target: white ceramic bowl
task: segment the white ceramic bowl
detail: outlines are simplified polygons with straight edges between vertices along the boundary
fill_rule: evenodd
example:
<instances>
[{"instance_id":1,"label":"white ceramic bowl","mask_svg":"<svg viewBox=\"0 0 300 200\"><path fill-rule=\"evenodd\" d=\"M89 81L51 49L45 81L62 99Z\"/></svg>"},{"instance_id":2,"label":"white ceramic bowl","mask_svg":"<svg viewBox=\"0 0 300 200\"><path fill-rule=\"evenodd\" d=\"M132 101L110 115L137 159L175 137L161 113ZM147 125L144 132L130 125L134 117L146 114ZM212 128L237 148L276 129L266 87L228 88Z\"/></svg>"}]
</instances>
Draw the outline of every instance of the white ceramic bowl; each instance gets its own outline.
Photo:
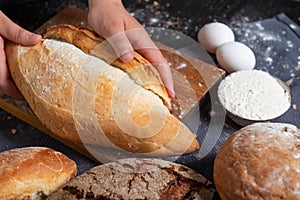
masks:
<instances>
[{"instance_id":1,"label":"white ceramic bowl","mask_svg":"<svg viewBox=\"0 0 300 200\"><path fill-rule=\"evenodd\" d=\"M232 112L230 110L226 104L221 100L219 92L220 88L219 86L218 91L218 97L223 107L225 108L227 116L231 118L234 122L242 126L246 126L252 124L252 123L263 122L269 121L275 119L279 117L283 114L288 110L288 107L287 107L275 116L271 118L255 119L251 118L246 118ZM288 98L289 105L290 107L292 96L291 98L291 93L289 88L287 84L281 80L273 76L278 83L283 89L286 94L287 94ZM234 102L228 102L231 103L236 103Z\"/></svg>"}]
</instances>

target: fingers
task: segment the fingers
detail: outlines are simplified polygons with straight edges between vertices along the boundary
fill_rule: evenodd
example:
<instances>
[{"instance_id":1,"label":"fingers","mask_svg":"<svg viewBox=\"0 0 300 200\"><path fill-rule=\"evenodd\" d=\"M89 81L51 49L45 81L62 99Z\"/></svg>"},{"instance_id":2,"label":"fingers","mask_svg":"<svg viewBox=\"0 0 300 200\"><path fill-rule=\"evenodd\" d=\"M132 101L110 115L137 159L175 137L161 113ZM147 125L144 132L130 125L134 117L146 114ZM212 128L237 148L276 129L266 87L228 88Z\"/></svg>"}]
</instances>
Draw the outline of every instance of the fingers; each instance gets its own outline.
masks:
<instances>
[{"instance_id":1,"label":"fingers","mask_svg":"<svg viewBox=\"0 0 300 200\"><path fill-rule=\"evenodd\" d=\"M170 98L174 98L175 96L174 88L171 71L167 61L151 39L147 32L142 28L137 28L139 29L134 29L127 31L126 32L128 38L131 43L136 51L137 51L146 58L149 62L153 64L154 66L158 71L165 86Z\"/></svg>"},{"instance_id":2,"label":"fingers","mask_svg":"<svg viewBox=\"0 0 300 200\"><path fill-rule=\"evenodd\" d=\"M11 41L24 45L32 45L36 44L42 40L42 36L37 34L32 33L22 28L13 22L1 11L0 12L0 25L1 23L0 35Z\"/></svg>"},{"instance_id":3,"label":"fingers","mask_svg":"<svg viewBox=\"0 0 300 200\"><path fill-rule=\"evenodd\" d=\"M130 62L133 58L133 48L131 44L126 35L127 34L123 32L121 33L115 34L114 36L107 38L108 41L111 45L115 51L118 57L124 62Z\"/></svg>"},{"instance_id":4,"label":"fingers","mask_svg":"<svg viewBox=\"0 0 300 200\"><path fill-rule=\"evenodd\" d=\"M6 62L6 58L4 50L4 40L0 35L0 90L5 94L13 98L18 99L23 99L23 97L13 82L10 78L8 68Z\"/></svg>"},{"instance_id":5,"label":"fingers","mask_svg":"<svg viewBox=\"0 0 300 200\"><path fill-rule=\"evenodd\" d=\"M89 23L98 34L102 36L110 43L117 55L124 62L130 62L133 58L133 51L136 50L142 55L151 63L155 66L158 71L170 97L173 98L175 97L171 72L166 60L156 46L152 41L148 34L139 22L135 19L127 12L123 6L121 1L97 1L89 0L89 10L88 19ZM108 10L113 10L116 12L108 12Z\"/></svg>"},{"instance_id":6,"label":"fingers","mask_svg":"<svg viewBox=\"0 0 300 200\"><path fill-rule=\"evenodd\" d=\"M0 22L1 26L0 33L0 87L1 93L7 94L6 95L16 99L23 99L23 97L13 82L10 78L10 75L8 67L6 61L6 57L4 47L4 38L5 38L14 42L19 43L25 45L32 45L37 43L41 41L42 39L41 35L34 34L22 28L13 22L0 11Z\"/></svg>"},{"instance_id":7,"label":"fingers","mask_svg":"<svg viewBox=\"0 0 300 200\"><path fill-rule=\"evenodd\" d=\"M127 17L127 14L121 2L105 1L101 2L97 0L98 1L93 1L89 0L89 8L88 21L89 23L97 33L103 37L110 43L114 50L117 56L124 62L130 62L133 58L133 48L124 31L125 29L123 19ZM108 12L108 9L115 10L115 12Z\"/></svg>"},{"instance_id":8,"label":"fingers","mask_svg":"<svg viewBox=\"0 0 300 200\"><path fill-rule=\"evenodd\" d=\"M171 71L166 59L164 57L161 52L157 47L156 49L150 48L145 48L141 49L137 49L137 51L141 54L151 63L152 63L159 73L167 91L170 98L174 98L175 96L174 86L172 76Z\"/></svg>"},{"instance_id":9,"label":"fingers","mask_svg":"<svg viewBox=\"0 0 300 200\"><path fill-rule=\"evenodd\" d=\"M146 58L149 62L153 64L158 71L165 86L167 91L170 98L174 98L175 96L174 87L170 68L166 60L160 51L153 42L147 33L144 28L139 28L135 29L132 29L125 32L119 33L107 39L114 49L116 53L124 62L130 62L133 58L133 49L137 51Z\"/></svg>"},{"instance_id":10,"label":"fingers","mask_svg":"<svg viewBox=\"0 0 300 200\"><path fill-rule=\"evenodd\" d=\"M129 30L125 32L118 32L118 30L114 30L117 34L110 33L114 36L106 38L110 44L111 44L117 55L119 57L125 62L130 62L133 58L133 49L138 51L142 55L151 63L153 64L158 71L165 86L167 91L170 98L174 98L175 96L174 87L172 78L171 71L166 60L160 51L153 42L147 33L144 28L138 28Z\"/></svg>"}]
</instances>

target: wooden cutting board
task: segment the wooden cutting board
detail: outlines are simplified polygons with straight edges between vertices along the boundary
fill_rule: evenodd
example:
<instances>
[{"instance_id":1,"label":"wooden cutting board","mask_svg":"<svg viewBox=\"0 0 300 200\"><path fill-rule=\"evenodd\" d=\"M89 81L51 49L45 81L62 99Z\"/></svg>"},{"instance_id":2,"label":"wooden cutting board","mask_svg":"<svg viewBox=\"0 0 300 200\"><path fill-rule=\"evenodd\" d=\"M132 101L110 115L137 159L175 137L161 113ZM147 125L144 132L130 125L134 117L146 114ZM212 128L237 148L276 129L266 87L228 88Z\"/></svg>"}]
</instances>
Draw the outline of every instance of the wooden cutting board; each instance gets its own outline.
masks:
<instances>
[{"instance_id":1,"label":"wooden cutting board","mask_svg":"<svg viewBox=\"0 0 300 200\"><path fill-rule=\"evenodd\" d=\"M173 114L182 121L187 124L195 114L199 116L199 101L205 97L211 87L217 83L225 74L225 72L217 67L196 59L190 56L181 53L171 48L157 42L157 45L169 62L171 67L176 95L177 95L176 99L172 101L174 108ZM58 136L45 127L34 114L28 105L25 101L17 101L5 96L0 96L0 107L36 128L60 141L79 152L93 159L95 158L86 149L83 144L74 143L74 142L63 139ZM71 24L76 26L89 28L87 21L87 12L78 8L70 6L62 10L36 30L36 32L42 34L48 27L59 24Z\"/></svg>"}]
</instances>

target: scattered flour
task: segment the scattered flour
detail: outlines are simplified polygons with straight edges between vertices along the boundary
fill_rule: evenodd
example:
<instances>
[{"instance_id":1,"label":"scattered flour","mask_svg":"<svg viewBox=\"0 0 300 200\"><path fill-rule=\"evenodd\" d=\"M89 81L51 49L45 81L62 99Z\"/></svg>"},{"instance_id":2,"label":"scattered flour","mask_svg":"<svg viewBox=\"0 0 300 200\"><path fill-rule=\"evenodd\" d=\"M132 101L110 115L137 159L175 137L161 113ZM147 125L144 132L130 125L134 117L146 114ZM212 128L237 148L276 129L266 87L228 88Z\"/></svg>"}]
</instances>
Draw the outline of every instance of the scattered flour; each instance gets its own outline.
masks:
<instances>
[{"instance_id":1,"label":"scattered flour","mask_svg":"<svg viewBox=\"0 0 300 200\"><path fill-rule=\"evenodd\" d=\"M195 35L199 31L199 27L196 23L195 19L184 17L182 12L179 10L175 13L170 13L168 8L172 5L168 2L162 3L164 2L154 1L145 0L142 2L146 2L146 6L139 8L135 6L128 5L127 9L133 17L134 17L145 27L156 27L175 30L188 35ZM180 39L179 36L174 36L175 39ZM151 31L149 34L151 35Z\"/></svg>"},{"instance_id":2,"label":"scattered flour","mask_svg":"<svg viewBox=\"0 0 300 200\"><path fill-rule=\"evenodd\" d=\"M272 23L269 23L270 19L248 18L250 17L245 16L245 10L241 9L241 11L235 15L231 17L225 14L220 16L206 16L208 21L205 23L217 21L226 23L232 28L236 36L236 40L245 44L253 50L255 54L257 62L255 69L266 71L285 80L292 78L300 74L300 61L296 59L300 54L300 49L298 43L291 41L291 30L299 28L293 24L283 25L278 28L274 28ZM127 8L131 15L141 22L144 27L157 27L175 30L187 35L195 39L200 28L204 25L203 18L196 16L195 17L189 16L179 10L173 10L170 2L165 2L149 0L140 0L140 6L133 6L129 5ZM155 33L149 32L150 36L155 40ZM177 35L169 35L170 38L179 39ZM208 9L213 9L211 4L207 2ZM298 56L291 56L292 52ZM230 5L225 6L230 9Z\"/></svg>"},{"instance_id":3,"label":"scattered flour","mask_svg":"<svg viewBox=\"0 0 300 200\"><path fill-rule=\"evenodd\" d=\"M234 17L229 25L233 30L236 36L236 40L243 43L248 45L253 50L255 54L257 59L257 63L255 68L258 69L269 72L271 74L281 78L287 80L296 76L300 74L300 63L298 58L296 57L300 56L299 40L292 40L293 37L291 32L287 29L296 29L297 27L293 24L286 26L282 25L275 28L272 26L275 24L275 20L271 24L269 19L263 20L255 22L251 22L249 18L240 16L238 17Z\"/></svg>"},{"instance_id":4,"label":"scattered flour","mask_svg":"<svg viewBox=\"0 0 300 200\"><path fill-rule=\"evenodd\" d=\"M279 190L290 187L291 191L300 195L299 171L300 173L299 164L299 154L300 148L299 144L300 130L295 126L291 124L279 123L255 123L242 129L233 136L233 140L231 142L233 150L234 148L235 155L243 155L236 162L243 163L243 166L247 169L244 173L247 175L251 174L251 180L253 185L249 184L250 188L253 186L256 188L261 187L262 191L272 191ZM255 164L255 170L249 169L253 164ZM265 160L265 162L261 162L261 160ZM237 169L235 165L232 166ZM251 171L251 173L247 172Z\"/></svg>"}]
</instances>

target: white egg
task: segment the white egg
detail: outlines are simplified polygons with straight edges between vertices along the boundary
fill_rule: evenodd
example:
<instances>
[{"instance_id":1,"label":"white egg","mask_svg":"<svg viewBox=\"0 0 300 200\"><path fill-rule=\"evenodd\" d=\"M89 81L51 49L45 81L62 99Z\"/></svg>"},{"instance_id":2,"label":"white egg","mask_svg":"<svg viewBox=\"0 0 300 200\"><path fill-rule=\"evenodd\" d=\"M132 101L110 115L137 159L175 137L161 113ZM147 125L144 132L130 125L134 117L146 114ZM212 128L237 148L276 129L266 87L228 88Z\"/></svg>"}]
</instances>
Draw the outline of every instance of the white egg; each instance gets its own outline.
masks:
<instances>
[{"instance_id":1,"label":"white egg","mask_svg":"<svg viewBox=\"0 0 300 200\"><path fill-rule=\"evenodd\" d=\"M217 48L224 43L234 41L235 39L233 31L226 25L222 23L217 22L213 22L205 25L199 30L198 35L198 39L199 43L203 46L204 49L211 53L215 53Z\"/></svg>"},{"instance_id":2,"label":"white egg","mask_svg":"<svg viewBox=\"0 0 300 200\"><path fill-rule=\"evenodd\" d=\"M230 73L233 72L241 70L250 70L254 68L256 63L256 60L255 55L251 49L249 47L242 43L238 42L227 42L229 43L225 43L218 48L216 52L216 57L219 64L223 69Z\"/></svg>"}]
</instances>

